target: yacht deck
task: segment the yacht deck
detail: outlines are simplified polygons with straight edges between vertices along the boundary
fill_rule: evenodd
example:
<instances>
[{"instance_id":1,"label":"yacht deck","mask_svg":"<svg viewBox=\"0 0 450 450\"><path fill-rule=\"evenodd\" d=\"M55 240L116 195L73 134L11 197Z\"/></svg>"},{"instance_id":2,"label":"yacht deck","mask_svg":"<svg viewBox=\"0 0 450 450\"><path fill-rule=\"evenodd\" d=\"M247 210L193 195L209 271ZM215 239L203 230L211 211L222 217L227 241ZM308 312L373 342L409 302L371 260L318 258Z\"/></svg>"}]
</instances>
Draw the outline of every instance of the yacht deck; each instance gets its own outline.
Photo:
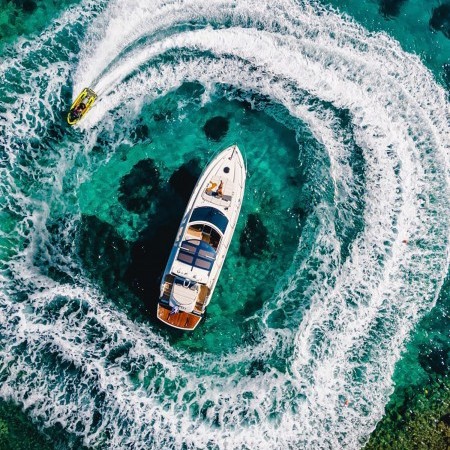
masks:
<instances>
[{"instance_id":1,"label":"yacht deck","mask_svg":"<svg viewBox=\"0 0 450 450\"><path fill-rule=\"evenodd\" d=\"M183 312L178 312L171 315L171 308L165 306L160 303L158 306L157 315L160 320L169 325L176 328L186 330L193 330L201 319L202 317L195 314Z\"/></svg>"}]
</instances>

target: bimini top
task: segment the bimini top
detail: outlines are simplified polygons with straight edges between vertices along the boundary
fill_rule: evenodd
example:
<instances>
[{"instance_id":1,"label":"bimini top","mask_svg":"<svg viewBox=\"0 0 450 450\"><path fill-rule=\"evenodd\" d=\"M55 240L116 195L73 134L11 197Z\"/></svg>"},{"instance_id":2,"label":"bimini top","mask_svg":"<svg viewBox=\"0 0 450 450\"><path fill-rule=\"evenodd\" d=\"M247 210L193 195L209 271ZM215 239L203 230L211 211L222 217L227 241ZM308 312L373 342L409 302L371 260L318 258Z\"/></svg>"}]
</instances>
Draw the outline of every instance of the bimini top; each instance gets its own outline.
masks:
<instances>
[{"instance_id":1,"label":"bimini top","mask_svg":"<svg viewBox=\"0 0 450 450\"><path fill-rule=\"evenodd\" d=\"M216 251L210 245L203 241L196 239L189 240L182 241L178 255L177 260L188 265L205 270L210 271L214 263L216 256Z\"/></svg>"},{"instance_id":2,"label":"bimini top","mask_svg":"<svg viewBox=\"0 0 450 450\"><path fill-rule=\"evenodd\" d=\"M219 210L215 208L206 206L202 206L194 209L190 218L190 222L200 221L201 222L208 222L214 225L223 233L224 233L228 224L228 220L226 216Z\"/></svg>"}]
</instances>

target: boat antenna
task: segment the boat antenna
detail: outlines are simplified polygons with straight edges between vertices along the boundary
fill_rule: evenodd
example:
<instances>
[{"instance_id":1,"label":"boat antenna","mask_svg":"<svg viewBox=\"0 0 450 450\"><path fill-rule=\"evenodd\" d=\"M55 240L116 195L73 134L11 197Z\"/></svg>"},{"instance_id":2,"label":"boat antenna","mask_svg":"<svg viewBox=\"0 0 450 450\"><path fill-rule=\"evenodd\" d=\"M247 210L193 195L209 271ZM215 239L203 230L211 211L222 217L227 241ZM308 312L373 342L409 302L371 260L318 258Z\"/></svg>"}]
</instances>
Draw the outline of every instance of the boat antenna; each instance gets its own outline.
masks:
<instances>
[{"instance_id":1,"label":"boat antenna","mask_svg":"<svg viewBox=\"0 0 450 450\"><path fill-rule=\"evenodd\" d=\"M233 145L233 149L232 153L229 158L230 161L233 157L237 144L235 142Z\"/></svg>"}]
</instances>

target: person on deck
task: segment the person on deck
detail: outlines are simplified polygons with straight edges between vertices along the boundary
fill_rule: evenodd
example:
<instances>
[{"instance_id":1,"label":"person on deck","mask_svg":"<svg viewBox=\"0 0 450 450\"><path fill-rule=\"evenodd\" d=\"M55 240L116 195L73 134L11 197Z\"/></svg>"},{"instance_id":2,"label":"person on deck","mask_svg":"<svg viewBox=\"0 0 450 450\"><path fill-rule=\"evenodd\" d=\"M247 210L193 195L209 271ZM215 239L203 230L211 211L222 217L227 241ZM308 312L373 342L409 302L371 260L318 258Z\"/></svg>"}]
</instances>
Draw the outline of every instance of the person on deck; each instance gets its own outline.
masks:
<instances>
[{"instance_id":1,"label":"person on deck","mask_svg":"<svg viewBox=\"0 0 450 450\"><path fill-rule=\"evenodd\" d=\"M218 197L222 197L223 195L223 181L221 180L216 192L216 194Z\"/></svg>"},{"instance_id":2,"label":"person on deck","mask_svg":"<svg viewBox=\"0 0 450 450\"><path fill-rule=\"evenodd\" d=\"M86 108L86 107L85 103L82 102L73 110L72 115L75 119L77 119L81 117L83 112Z\"/></svg>"}]
</instances>

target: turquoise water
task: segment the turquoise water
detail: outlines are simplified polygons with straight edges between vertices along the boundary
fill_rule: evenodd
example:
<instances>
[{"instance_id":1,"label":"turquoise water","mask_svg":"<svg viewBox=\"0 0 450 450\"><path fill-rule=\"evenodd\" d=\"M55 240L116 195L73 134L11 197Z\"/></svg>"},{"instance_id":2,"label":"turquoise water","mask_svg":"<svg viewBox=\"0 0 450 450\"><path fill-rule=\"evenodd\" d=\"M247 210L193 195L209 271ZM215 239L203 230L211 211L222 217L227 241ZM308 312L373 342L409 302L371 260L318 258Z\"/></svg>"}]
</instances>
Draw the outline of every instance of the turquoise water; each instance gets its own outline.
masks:
<instances>
[{"instance_id":1,"label":"turquoise water","mask_svg":"<svg viewBox=\"0 0 450 450\"><path fill-rule=\"evenodd\" d=\"M434 4L423 9L418 2L292 2L222 1L156 2L148 6L127 0L100 2L91 0L55 6L50 2L9 4L0 19L2 62L0 72L1 211L0 398L19 405L36 426L63 448L184 448L189 449L362 448L387 411L403 403L406 391L423 389L431 380L446 380L449 365L448 308L449 188L448 181L449 106L446 86L450 46L445 23L429 27ZM182 334L160 326L155 317L159 281L187 200L198 176L215 153L236 142L245 155L248 172L243 208L226 262L205 319L194 333ZM87 85L100 94L97 103L78 127L68 128L64 117L73 99Z\"/></svg>"}]
</instances>

